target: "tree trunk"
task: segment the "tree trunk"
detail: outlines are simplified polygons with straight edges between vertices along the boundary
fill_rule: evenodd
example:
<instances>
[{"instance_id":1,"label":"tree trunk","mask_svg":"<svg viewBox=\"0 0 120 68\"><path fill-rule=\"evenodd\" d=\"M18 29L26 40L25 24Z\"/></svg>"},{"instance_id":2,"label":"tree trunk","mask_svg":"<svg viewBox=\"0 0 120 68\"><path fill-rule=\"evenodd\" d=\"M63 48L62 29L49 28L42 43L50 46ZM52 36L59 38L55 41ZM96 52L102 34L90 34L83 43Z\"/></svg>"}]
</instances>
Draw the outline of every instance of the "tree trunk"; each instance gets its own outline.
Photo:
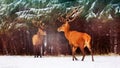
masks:
<instances>
[{"instance_id":1,"label":"tree trunk","mask_svg":"<svg viewBox=\"0 0 120 68\"><path fill-rule=\"evenodd\" d=\"M4 37L0 40L2 40L3 50L3 54L4 54L8 55L7 44L7 39L8 38Z\"/></svg>"}]
</instances>

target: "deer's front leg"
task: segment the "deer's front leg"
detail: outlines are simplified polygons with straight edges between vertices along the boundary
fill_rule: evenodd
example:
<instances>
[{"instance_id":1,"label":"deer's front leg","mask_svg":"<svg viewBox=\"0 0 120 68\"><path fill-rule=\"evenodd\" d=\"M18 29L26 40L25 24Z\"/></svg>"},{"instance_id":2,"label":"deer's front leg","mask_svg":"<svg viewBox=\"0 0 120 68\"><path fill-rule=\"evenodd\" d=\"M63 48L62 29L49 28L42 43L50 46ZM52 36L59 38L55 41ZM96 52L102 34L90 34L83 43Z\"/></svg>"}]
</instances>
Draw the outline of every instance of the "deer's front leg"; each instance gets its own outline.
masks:
<instances>
[{"instance_id":1,"label":"deer's front leg","mask_svg":"<svg viewBox=\"0 0 120 68\"><path fill-rule=\"evenodd\" d=\"M77 47L72 47L72 51L73 61L75 60L73 59L78 60L75 56L75 54Z\"/></svg>"}]
</instances>

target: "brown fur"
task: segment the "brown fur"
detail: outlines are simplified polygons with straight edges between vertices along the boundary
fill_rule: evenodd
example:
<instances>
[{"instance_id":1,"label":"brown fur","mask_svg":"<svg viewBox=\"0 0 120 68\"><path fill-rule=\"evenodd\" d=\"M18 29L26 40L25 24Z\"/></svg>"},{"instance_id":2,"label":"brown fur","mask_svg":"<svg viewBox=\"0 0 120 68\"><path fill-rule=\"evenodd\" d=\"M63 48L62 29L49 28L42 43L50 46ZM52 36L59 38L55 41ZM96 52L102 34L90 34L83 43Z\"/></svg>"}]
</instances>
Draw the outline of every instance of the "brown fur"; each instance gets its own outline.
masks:
<instances>
[{"instance_id":1,"label":"brown fur","mask_svg":"<svg viewBox=\"0 0 120 68\"><path fill-rule=\"evenodd\" d=\"M84 49L86 46L89 50L92 56L92 61L94 61L92 52L90 43L91 41L91 36L86 33L84 33L76 31L70 31L69 29L70 27L67 21L66 22L66 23L62 25L62 26L58 28L58 32L64 32L65 36L69 42L70 46L71 45L73 60L75 59L76 60L78 59L75 57L75 53L77 48L81 48L80 49L83 55L82 60L83 62L85 55Z\"/></svg>"},{"instance_id":2,"label":"brown fur","mask_svg":"<svg viewBox=\"0 0 120 68\"><path fill-rule=\"evenodd\" d=\"M43 44L43 39L44 37L43 36L47 34L43 31L43 30L39 28L37 34L33 35L32 40L33 46L34 56L37 57L39 56L42 57L41 49Z\"/></svg>"}]
</instances>

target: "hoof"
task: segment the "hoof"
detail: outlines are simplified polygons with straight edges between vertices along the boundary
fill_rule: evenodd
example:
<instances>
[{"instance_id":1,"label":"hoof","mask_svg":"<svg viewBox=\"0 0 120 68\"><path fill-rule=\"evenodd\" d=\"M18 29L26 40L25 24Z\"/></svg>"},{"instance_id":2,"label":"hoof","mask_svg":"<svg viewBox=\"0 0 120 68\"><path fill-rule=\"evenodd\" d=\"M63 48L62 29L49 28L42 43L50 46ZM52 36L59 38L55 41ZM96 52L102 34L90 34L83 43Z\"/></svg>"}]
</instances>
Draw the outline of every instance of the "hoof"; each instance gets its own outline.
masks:
<instances>
[{"instance_id":1,"label":"hoof","mask_svg":"<svg viewBox=\"0 0 120 68\"><path fill-rule=\"evenodd\" d=\"M75 58L76 61L79 61L77 60L79 59Z\"/></svg>"},{"instance_id":2,"label":"hoof","mask_svg":"<svg viewBox=\"0 0 120 68\"><path fill-rule=\"evenodd\" d=\"M80 61L85 61L83 59Z\"/></svg>"},{"instance_id":3,"label":"hoof","mask_svg":"<svg viewBox=\"0 0 120 68\"><path fill-rule=\"evenodd\" d=\"M71 60L75 61L73 60L79 61L77 60L79 59L75 58Z\"/></svg>"},{"instance_id":4,"label":"hoof","mask_svg":"<svg viewBox=\"0 0 120 68\"><path fill-rule=\"evenodd\" d=\"M42 56L39 57L42 58Z\"/></svg>"}]
</instances>

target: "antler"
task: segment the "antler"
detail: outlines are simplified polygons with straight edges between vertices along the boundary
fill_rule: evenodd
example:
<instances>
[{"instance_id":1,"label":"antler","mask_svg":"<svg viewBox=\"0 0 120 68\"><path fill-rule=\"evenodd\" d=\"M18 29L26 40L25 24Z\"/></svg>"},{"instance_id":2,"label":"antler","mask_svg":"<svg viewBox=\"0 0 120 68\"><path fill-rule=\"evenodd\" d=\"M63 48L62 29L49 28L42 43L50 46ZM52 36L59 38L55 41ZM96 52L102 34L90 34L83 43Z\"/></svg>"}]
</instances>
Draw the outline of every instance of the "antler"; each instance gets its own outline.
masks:
<instances>
[{"instance_id":1,"label":"antler","mask_svg":"<svg viewBox=\"0 0 120 68\"><path fill-rule=\"evenodd\" d=\"M71 13L66 15L66 18L68 18L72 16L77 12L78 12L78 9L76 7Z\"/></svg>"},{"instance_id":2,"label":"antler","mask_svg":"<svg viewBox=\"0 0 120 68\"><path fill-rule=\"evenodd\" d=\"M67 22L72 22L79 16L77 15L81 15L80 14L83 10L84 7L79 8L81 9L77 8L73 8L75 9L70 13L65 15L67 16L64 18L62 16L58 17L58 19L61 23L62 20L62 22L69 21ZM80 10L80 11L79 12L79 10Z\"/></svg>"},{"instance_id":3,"label":"antler","mask_svg":"<svg viewBox=\"0 0 120 68\"><path fill-rule=\"evenodd\" d=\"M32 22L34 26L41 29L45 29L46 26L45 25L41 20L39 21L38 19L38 21L33 19Z\"/></svg>"},{"instance_id":4,"label":"antler","mask_svg":"<svg viewBox=\"0 0 120 68\"><path fill-rule=\"evenodd\" d=\"M66 20L66 19L62 17L62 14L60 17L56 18L61 22L65 22Z\"/></svg>"},{"instance_id":5,"label":"antler","mask_svg":"<svg viewBox=\"0 0 120 68\"><path fill-rule=\"evenodd\" d=\"M78 8L80 7L76 8L72 11L72 13L66 16L66 19L69 21L67 22L72 22L80 15L83 10L84 7L82 7Z\"/></svg>"}]
</instances>

